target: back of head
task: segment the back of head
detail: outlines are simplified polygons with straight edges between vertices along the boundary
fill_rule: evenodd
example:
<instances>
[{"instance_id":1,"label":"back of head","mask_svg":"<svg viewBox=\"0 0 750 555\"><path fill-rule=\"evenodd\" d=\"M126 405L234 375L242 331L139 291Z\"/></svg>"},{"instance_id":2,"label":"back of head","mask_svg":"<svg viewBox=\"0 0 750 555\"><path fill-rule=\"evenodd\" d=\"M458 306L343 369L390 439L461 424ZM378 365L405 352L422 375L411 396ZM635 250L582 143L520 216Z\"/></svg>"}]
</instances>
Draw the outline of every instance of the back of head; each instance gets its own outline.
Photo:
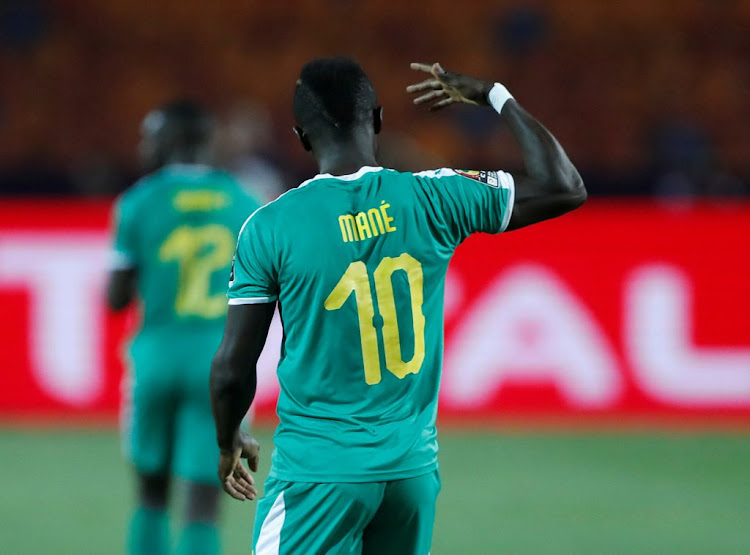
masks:
<instances>
[{"instance_id":1,"label":"back of head","mask_svg":"<svg viewBox=\"0 0 750 555\"><path fill-rule=\"evenodd\" d=\"M146 166L158 166L170 162L204 162L213 138L215 124L212 115L199 103L189 100L177 100L168 103L150 112L143 121L141 129L142 133L141 154Z\"/></svg>"},{"instance_id":2,"label":"back of head","mask_svg":"<svg viewBox=\"0 0 750 555\"><path fill-rule=\"evenodd\" d=\"M372 121L373 110L377 109L377 100L374 88L370 80L358 63L351 59L343 57L314 59L303 67L295 89L293 105L294 116L301 128L308 134L324 133L347 134L357 127Z\"/></svg>"}]
</instances>

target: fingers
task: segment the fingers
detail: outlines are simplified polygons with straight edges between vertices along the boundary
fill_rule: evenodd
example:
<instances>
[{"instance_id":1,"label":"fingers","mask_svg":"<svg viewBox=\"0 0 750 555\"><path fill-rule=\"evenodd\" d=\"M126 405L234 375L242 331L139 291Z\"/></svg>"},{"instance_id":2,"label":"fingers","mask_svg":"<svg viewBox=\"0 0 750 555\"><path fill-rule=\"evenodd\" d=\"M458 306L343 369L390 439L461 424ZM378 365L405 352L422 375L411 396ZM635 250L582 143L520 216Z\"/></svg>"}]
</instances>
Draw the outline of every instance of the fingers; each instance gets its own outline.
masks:
<instances>
[{"instance_id":1,"label":"fingers","mask_svg":"<svg viewBox=\"0 0 750 555\"><path fill-rule=\"evenodd\" d=\"M432 64L416 63L410 63L410 69L414 70L432 74L434 76L439 79L442 76L446 75L447 71L443 68L439 62L436 62Z\"/></svg>"},{"instance_id":2,"label":"fingers","mask_svg":"<svg viewBox=\"0 0 750 555\"><path fill-rule=\"evenodd\" d=\"M248 444L244 449L243 447L242 457L246 459L250 468L253 472L257 472L258 468L259 460L259 455L260 447L258 443L253 438L252 443Z\"/></svg>"},{"instance_id":3,"label":"fingers","mask_svg":"<svg viewBox=\"0 0 750 555\"><path fill-rule=\"evenodd\" d=\"M254 478L240 461L241 448L234 451L221 453L219 463L219 477L224 491L234 498L241 501L252 500L257 497L257 491L254 485ZM248 448L254 452L257 458L257 443L253 439L254 444L248 444Z\"/></svg>"},{"instance_id":4,"label":"fingers","mask_svg":"<svg viewBox=\"0 0 750 555\"><path fill-rule=\"evenodd\" d=\"M257 457L260 450L260 446L256 440L248 435L245 435L241 437L242 443L241 457L246 458Z\"/></svg>"},{"instance_id":5,"label":"fingers","mask_svg":"<svg viewBox=\"0 0 750 555\"><path fill-rule=\"evenodd\" d=\"M234 498L240 501L253 500L257 497L257 490L252 486L232 478L229 478L222 484L224 491Z\"/></svg>"},{"instance_id":6,"label":"fingers","mask_svg":"<svg viewBox=\"0 0 750 555\"><path fill-rule=\"evenodd\" d=\"M234 498L240 501L244 501L248 499L244 492L242 492L235 487L235 484L231 476L222 482L222 487L224 491Z\"/></svg>"},{"instance_id":7,"label":"fingers","mask_svg":"<svg viewBox=\"0 0 750 555\"><path fill-rule=\"evenodd\" d=\"M413 103L416 105L422 104L431 100L435 99L440 98L446 95L446 91L442 90L436 90L426 94L418 97L413 100Z\"/></svg>"},{"instance_id":8,"label":"fingers","mask_svg":"<svg viewBox=\"0 0 750 555\"><path fill-rule=\"evenodd\" d=\"M243 465L239 464L232 473L222 481L223 489L231 496L241 501L250 500L254 500L257 496L257 491L254 485L254 480L247 470Z\"/></svg>"},{"instance_id":9,"label":"fingers","mask_svg":"<svg viewBox=\"0 0 750 555\"><path fill-rule=\"evenodd\" d=\"M250 486L254 486L254 478L243 464L238 463L235 469L233 474L235 478L242 481Z\"/></svg>"},{"instance_id":10,"label":"fingers","mask_svg":"<svg viewBox=\"0 0 750 555\"><path fill-rule=\"evenodd\" d=\"M238 462L232 474L233 484L236 489L245 495L247 499L252 500L257 496L257 491L254 486L254 479L250 473L241 462Z\"/></svg>"},{"instance_id":11,"label":"fingers","mask_svg":"<svg viewBox=\"0 0 750 555\"><path fill-rule=\"evenodd\" d=\"M450 105L456 101L452 98L446 98L434 104L429 107L429 111L434 111L439 110Z\"/></svg>"},{"instance_id":12,"label":"fingers","mask_svg":"<svg viewBox=\"0 0 750 555\"><path fill-rule=\"evenodd\" d=\"M433 78L425 80L416 84L410 85L405 89L409 93L414 93L426 91L431 91L414 99L413 104L420 105L435 100L439 99L439 101L431 105L428 110L432 111L439 110L457 101L448 89L450 88L444 83L444 78L448 72L437 62L433 64L415 63L410 64L411 69L431 74Z\"/></svg>"},{"instance_id":13,"label":"fingers","mask_svg":"<svg viewBox=\"0 0 750 555\"><path fill-rule=\"evenodd\" d=\"M260 452L260 445L258 445L258 442L251 438L245 442L242 446L242 452L240 456L244 459L248 459L252 457L257 457Z\"/></svg>"},{"instance_id":14,"label":"fingers","mask_svg":"<svg viewBox=\"0 0 750 555\"><path fill-rule=\"evenodd\" d=\"M428 79L424 81L416 84L409 85L406 89L408 93L420 92L425 90L436 89L441 89L443 85L439 80L435 79Z\"/></svg>"},{"instance_id":15,"label":"fingers","mask_svg":"<svg viewBox=\"0 0 750 555\"><path fill-rule=\"evenodd\" d=\"M259 461L259 457L260 456L256 455L255 456L247 457L248 464L251 471L253 472L257 472L258 470Z\"/></svg>"},{"instance_id":16,"label":"fingers","mask_svg":"<svg viewBox=\"0 0 750 555\"><path fill-rule=\"evenodd\" d=\"M433 73L433 65L421 63L412 63L411 62L410 67L412 70L421 71L428 73Z\"/></svg>"},{"instance_id":17,"label":"fingers","mask_svg":"<svg viewBox=\"0 0 750 555\"><path fill-rule=\"evenodd\" d=\"M254 485L243 478L237 476L233 476L233 480L232 484L235 489L239 492L244 495L247 500L254 500L257 495L257 491Z\"/></svg>"}]
</instances>

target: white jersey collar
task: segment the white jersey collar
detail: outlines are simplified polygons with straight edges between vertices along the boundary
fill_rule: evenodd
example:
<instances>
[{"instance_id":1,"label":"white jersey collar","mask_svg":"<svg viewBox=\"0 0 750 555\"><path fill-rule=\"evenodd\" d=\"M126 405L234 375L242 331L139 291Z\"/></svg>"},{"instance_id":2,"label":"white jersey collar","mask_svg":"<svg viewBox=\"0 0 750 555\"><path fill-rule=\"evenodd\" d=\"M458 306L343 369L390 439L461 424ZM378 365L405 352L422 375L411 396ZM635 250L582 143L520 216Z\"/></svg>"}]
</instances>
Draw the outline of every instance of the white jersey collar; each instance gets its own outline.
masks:
<instances>
[{"instance_id":1,"label":"white jersey collar","mask_svg":"<svg viewBox=\"0 0 750 555\"><path fill-rule=\"evenodd\" d=\"M382 167L364 166L355 173L337 176L327 173L317 175L312 178L305 181L300 185L305 185L313 181L323 179L334 179L346 181L352 181L360 178L367 173L369 173L383 170Z\"/></svg>"}]
</instances>

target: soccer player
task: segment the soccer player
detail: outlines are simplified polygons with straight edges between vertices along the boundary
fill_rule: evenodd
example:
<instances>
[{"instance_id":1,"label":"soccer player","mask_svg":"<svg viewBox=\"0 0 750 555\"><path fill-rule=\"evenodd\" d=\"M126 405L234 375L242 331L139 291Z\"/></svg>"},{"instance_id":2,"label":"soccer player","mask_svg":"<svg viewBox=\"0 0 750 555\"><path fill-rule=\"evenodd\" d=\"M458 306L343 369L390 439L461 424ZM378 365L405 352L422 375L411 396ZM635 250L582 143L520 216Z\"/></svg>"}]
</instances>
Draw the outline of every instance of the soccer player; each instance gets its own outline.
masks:
<instances>
[{"instance_id":1,"label":"soccer player","mask_svg":"<svg viewBox=\"0 0 750 555\"><path fill-rule=\"evenodd\" d=\"M422 94L413 101L437 109L459 103L493 107L522 148L526 172L439 170L411 174L382 168L376 163L376 136L381 129L382 115L371 81L356 63L346 58L317 59L304 66L296 85L293 105L300 142L315 157L321 173L253 214L240 232L229 294L229 311L223 341L214 359L211 375L212 403L221 453L219 472L224 489L237 500L252 499L258 495L251 475L239 459L247 457L251 470L257 470L258 444L238 429L253 397L256 381L255 367L277 301L282 315L284 339L278 373L281 388L272 468L257 510L253 542L256 555L346 553L425 555L430 549L436 499L440 489L435 421L442 361L444 280L454 249L473 232L502 233L558 216L579 207L587 197L581 178L556 139L512 98L505 86L442 70L440 65L411 64L429 77L406 90Z\"/></svg>"},{"instance_id":2,"label":"soccer player","mask_svg":"<svg viewBox=\"0 0 750 555\"><path fill-rule=\"evenodd\" d=\"M142 125L141 156L146 167L159 169L142 179L118 199L114 219L114 260L108 288L108 303L113 310L121 310L139 296L143 314L141 327L130 347L130 389L123 416L125 450L137 473L138 503L129 528L128 553L142 555L162 555L170 552L167 512L170 478L173 474L187 482L187 507L177 552L206 555L220 552L216 525L220 490L215 470L219 455L215 440L207 383L211 358L220 342L226 313L226 280L241 224L258 206L229 174L210 167L214 120L200 105L180 100L149 113Z\"/></svg>"}]
</instances>

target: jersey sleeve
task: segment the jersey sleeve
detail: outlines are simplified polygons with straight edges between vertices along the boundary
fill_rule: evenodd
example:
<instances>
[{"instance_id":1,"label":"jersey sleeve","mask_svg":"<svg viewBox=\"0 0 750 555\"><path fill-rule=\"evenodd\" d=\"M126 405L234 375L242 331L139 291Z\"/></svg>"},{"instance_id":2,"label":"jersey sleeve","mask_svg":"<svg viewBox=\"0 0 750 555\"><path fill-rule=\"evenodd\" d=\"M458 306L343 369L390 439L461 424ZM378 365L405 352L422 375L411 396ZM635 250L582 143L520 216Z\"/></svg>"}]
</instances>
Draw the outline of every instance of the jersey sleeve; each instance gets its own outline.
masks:
<instances>
[{"instance_id":1,"label":"jersey sleeve","mask_svg":"<svg viewBox=\"0 0 750 555\"><path fill-rule=\"evenodd\" d=\"M513 177L509 173L501 171L478 171L456 170L444 168L415 174L427 189L435 212L443 221L443 225L439 228L444 240L453 245L458 245L470 235L479 232L495 234L505 231L510 221L515 195Z\"/></svg>"},{"instance_id":2,"label":"jersey sleeve","mask_svg":"<svg viewBox=\"0 0 750 555\"><path fill-rule=\"evenodd\" d=\"M228 293L229 304L233 305L266 303L278 300L279 287L278 282L278 272L273 253L272 229L271 225L263 225L256 213L251 216L240 231L235 255L232 265Z\"/></svg>"},{"instance_id":3,"label":"jersey sleeve","mask_svg":"<svg viewBox=\"0 0 750 555\"><path fill-rule=\"evenodd\" d=\"M118 198L115 204L112 215L112 223L113 243L110 255L109 265L111 270L121 270L138 267L138 247L136 217L137 212L134 204L134 200L131 194L125 193Z\"/></svg>"}]
</instances>

